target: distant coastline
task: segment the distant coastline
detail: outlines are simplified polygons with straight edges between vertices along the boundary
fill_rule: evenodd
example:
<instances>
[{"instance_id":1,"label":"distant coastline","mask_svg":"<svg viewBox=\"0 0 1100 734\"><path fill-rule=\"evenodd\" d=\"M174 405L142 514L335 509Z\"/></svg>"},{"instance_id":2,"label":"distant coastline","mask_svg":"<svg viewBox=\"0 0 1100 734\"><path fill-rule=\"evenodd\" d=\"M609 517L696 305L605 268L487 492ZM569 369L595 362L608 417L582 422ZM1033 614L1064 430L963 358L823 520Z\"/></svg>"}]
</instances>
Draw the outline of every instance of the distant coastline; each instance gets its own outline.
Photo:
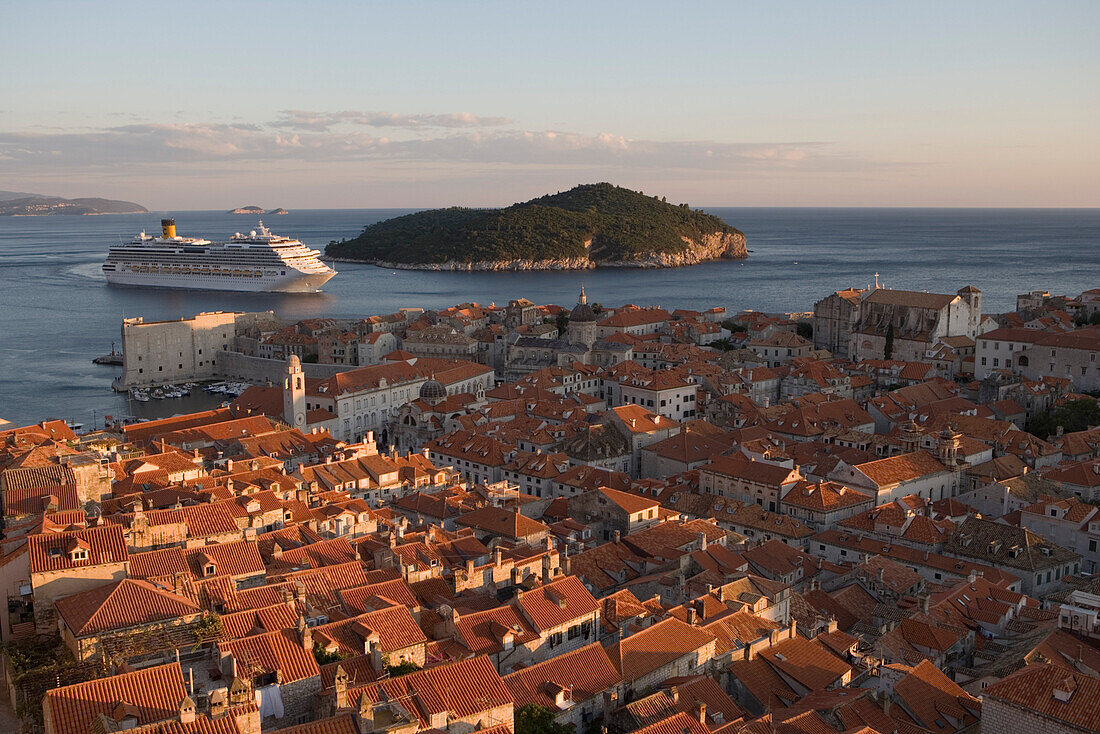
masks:
<instances>
[{"instance_id":1,"label":"distant coastline","mask_svg":"<svg viewBox=\"0 0 1100 734\"><path fill-rule=\"evenodd\" d=\"M13 198L0 199L0 216L22 217L45 216L61 216L148 213L148 209L134 202L96 198L85 198L67 199L60 197L32 195Z\"/></svg>"}]
</instances>

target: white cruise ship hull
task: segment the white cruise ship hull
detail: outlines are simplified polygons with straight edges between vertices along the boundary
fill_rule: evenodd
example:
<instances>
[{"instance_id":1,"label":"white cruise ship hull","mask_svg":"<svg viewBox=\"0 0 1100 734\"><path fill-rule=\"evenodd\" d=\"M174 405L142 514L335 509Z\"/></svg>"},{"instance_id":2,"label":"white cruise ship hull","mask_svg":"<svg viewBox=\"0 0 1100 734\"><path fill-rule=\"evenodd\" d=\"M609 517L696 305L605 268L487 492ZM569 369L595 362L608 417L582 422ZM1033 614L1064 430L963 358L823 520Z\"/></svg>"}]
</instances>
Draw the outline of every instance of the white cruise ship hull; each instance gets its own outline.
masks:
<instances>
[{"instance_id":1,"label":"white cruise ship hull","mask_svg":"<svg viewBox=\"0 0 1100 734\"><path fill-rule=\"evenodd\" d=\"M144 231L130 242L112 246L102 268L109 285L219 291L301 293L318 291L337 272L319 260L320 252L305 246L298 240L273 234L260 222L259 231L253 230L247 236L236 232L228 242L216 243L203 239L176 236L174 219L162 219L162 237L149 236Z\"/></svg>"},{"instance_id":2,"label":"white cruise ship hull","mask_svg":"<svg viewBox=\"0 0 1100 734\"><path fill-rule=\"evenodd\" d=\"M168 288L177 289L233 291L242 292L266 292L305 293L317 291L335 275L335 270L324 273L305 273L293 271L286 274L264 275L256 277L224 276L197 274L163 273L141 273L128 270L104 271L109 285Z\"/></svg>"}]
</instances>

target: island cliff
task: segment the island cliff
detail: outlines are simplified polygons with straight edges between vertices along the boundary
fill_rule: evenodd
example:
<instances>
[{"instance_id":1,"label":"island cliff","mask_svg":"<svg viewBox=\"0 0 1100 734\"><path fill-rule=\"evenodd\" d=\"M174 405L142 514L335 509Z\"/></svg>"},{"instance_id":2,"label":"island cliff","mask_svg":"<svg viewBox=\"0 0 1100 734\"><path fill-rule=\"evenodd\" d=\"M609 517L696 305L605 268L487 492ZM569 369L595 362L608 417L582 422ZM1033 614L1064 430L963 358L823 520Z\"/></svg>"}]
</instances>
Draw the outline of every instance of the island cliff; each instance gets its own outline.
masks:
<instances>
[{"instance_id":1,"label":"island cliff","mask_svg":"<svg viewBox=\"0 0 1100 734\"><path fill-rule=\"evenodd\" d=\"M676 205L630 190L604 183L583 186L501 209L474 209L456 208L432 210L391 219L366 227L361 235L353 240L329 244L325 254L344 261L365 262L396 269L451 270L569 270L609 267L659 268L685 266L718 259L739 259L747 257L745 235L714 216L689 208L686 204Z\"/></svg>"}]
</instances>

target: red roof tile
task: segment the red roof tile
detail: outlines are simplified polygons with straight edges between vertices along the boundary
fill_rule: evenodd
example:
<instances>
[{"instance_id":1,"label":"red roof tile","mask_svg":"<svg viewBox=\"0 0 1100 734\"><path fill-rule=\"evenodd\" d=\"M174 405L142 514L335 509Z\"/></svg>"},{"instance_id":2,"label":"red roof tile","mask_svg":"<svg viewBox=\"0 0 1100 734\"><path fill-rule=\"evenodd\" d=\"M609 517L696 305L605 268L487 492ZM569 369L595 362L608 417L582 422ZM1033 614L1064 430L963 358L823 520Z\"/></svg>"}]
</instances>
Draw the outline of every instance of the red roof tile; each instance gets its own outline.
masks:
<instances>
[{"instance_id":1,"label":"red roof tile","mask_svg":"<svg viewBox=\"0 0 1100 734\"><path fill-rule=\"evenodd\" d=\"M28 540L28 551L31 574L62 571L101 565L126 563L129 556L122 528L115 525L97 527L46 535L31 536ZM87 555L86 560L74 560L72 552L78 545L82 546Z\"/></svg>"},{"instance_id":2,"label":"red roof tile","mask_svg":"<svg viewBox=\"0 0 1100 734\"><path fill-rule=\"evenodd\" d=\"M537 630L544 631L597 612L600 605L577 576L568 576L524 593L516 598L516 603Z\"/></svg>"},{"instance_id":3,"label":"red roof tile","mask_svg":"<svg viewBox=\"0 0 1100 734\"><path fill-rule=\"evenodd\" d=\"M76 638L201 613L202 609L192 601L154 586L144 581L124 579L91 590L59 599L55 604L57 611Z\"/></svg>"},{"instance_id":4,"label":"red roof tile","mask_svg":"<svg viewBox=\"0 0 1100 734\"><path fill-rule=\"evenodd\" d=\"M248 678L279 671L284 684L319 675L319 670L312 650L306 650L299 640L297 630L280 630L229 641L220 641L217 646L221 652L232 654L236 661L239 673Z\"/></svg>"},{"instance_id":5,"label":"red roof tile","mask_svg":"<svg viewBox=\"0 0 1100 734\"><path fill-rule=\"evenodd\" d=\"M179 703L187 696L179 664L171 663L123 674L106 677L47 691L43 705L45 717L50 729L57 734L81 733L88 732L94 719L101 713L111 716L119 702L125 702L130 712L137 717L139 726L179 717Z\"/></svg>"}]
</instances>

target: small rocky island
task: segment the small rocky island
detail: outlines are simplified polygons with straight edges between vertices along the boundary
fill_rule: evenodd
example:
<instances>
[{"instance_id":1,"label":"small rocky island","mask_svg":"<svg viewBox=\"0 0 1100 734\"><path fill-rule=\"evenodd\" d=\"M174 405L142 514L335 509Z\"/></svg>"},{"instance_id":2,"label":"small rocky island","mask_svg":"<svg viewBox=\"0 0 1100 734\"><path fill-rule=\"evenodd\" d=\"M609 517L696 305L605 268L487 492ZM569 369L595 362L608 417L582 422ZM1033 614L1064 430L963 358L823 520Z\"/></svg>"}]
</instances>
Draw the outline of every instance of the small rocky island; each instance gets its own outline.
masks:
<instances>
[{"instance_id":1,"label":"small rocky island","mask_svg":"<svg viewBox=\"0 0 1100 734\"><path fill-rule=\"evenodd\" d=\"M261 215L265 213L264 209L258 206L251 205L249 206L240 207L227 212L230 214L253 215Z\"/></svg>"},{"instance_id":2,"label":"small rocky island","mask_svg":"<svg viewBox=\"0 0 1100 734\"><path fill-rule=\"evenodd\" d=\"M370 225L355 239L328 244L325 254L337 260L369 263L396 269L451 270L569 270L602 267L664 268L691 265L718 259L742 259L747 257L745 234L712 215L607 183L580 186L501 209L446 208L415 213Z\"/></svg>"},{"instance_id":3,"label":"small rocky island","mask_svg":"<svg viewBox=\"0 0 1100 734\"><path fill-rule=\"evenodd\" d=\"M286 208L279 207L269 212L269 214L274 215L286 215L290 213Z\"/></svg>"},{"instance_id":4,"label":"small rocky island","mask_svg":"<svg viewBox=\"0 0 1100 734\"><path fill-rule=\"evenodd\" d=\"M148 213L146 208L133 202L96 198L84 198L68 199L52 196L27 195L14 198L0 197L0 216L40 216L63 215L90 215L132 213Z\"/></svg>"}]
</instances>

